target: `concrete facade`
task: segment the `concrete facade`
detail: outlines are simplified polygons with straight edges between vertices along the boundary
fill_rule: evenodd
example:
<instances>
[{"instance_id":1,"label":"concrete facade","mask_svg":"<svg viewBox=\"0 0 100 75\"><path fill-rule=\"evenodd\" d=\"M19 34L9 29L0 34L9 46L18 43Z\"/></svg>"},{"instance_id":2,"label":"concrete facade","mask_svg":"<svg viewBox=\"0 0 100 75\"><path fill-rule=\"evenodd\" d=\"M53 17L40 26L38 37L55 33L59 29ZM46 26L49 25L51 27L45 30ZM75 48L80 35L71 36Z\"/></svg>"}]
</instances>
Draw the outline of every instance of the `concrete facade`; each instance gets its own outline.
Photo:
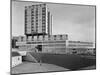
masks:
<instances>
[{"instance_id":1,"label":"concrete facade","mask_svg":"<svg viewBox=\"0 0 100 75\"><path fill-rule=\"evenodd\" d=\"M54 53L63 53L78 54L87 54L87 53L95 55L95 44L91 42L87 42L75 41L69 41L66 36L66 39L64 36L62 39L57 37L56 38L55 40L52 36L51 39L53 40L50 40L50 38L48 39L47 35L44 40L40 40L30 41L26 41L28 42L23 41L17 42L17 46L19 46L19 50L24 50L28 51L26 50L38 52L36 49L36 47L41 46L42 51L40 52Z\"/></svg>"},{"instance_id":2,"label":"concrete facade","mask_svg":"<svg viewBox=\"0 0 100 75\"><path fill-rule=\"evenodd\" d=\"M66 43L67 51L71 54L96 54L94 53L95 51L95 43L91 42L87 42L77 41L66 41Z\"/></svg>"},{"instance_id":3,"label":"concrete facade","mask_svg":"<svg viewBox=\"0 0 100 75\"><path fill-rule=\"evenodd\" d=\"M68 35L67 34L61 35L63 34L59 35L61 34L57 35L46 35L42 36L44 35L36 36L35 35L32 39L32 36L29 36L27 39L26 36L19 36L18 41L19 42L26 42L27 40L27 42L31 41L29 42L34 41L45 41L52 40L50 41L57 40L68 40Z\"/></svg>"},{"instance_id":4,"label":"concrete facade","mask_svg":"<svg viewBox=\"0 0 100 75\"><path fill-rule=\"evenodd\" d=\"M40 37L34 36L37 38L32 39L32 38L26 41L22 40L24 39L19 37L20 40L16 43L17 45L18 47L19 45L19 50L25 50L28 51L26 50L33 51L37 52L37 48L37 47L41 47L41 51L38 51L39 52L55 53L65 53L66 51L66 40L68 40L68 36L66 35L47 35L45 36L38 36ZM38 50L40 50L39 48Z\"/></svg>"},{"instance_id":5,"label":"concrete facade","mask_svg":"<svg viewBox=\"0 0 100 75\"><path fill-rule=\"evenodd\" d=\"M10 66L14 67L22 63L22 57L19 53L14 51L13 53L12 51L12 65Z\"/></svg>"},{"instance_id":6,"label":"concrete facade","mask_svg":"<svg viewBox=\"0 0 100 75\"><path fill-rule=\"evenodd\" d=\"M47 4L36 4L38 5L25 6L25 35L30 36L39 35L43 35L47 34L51 35L51 31L52 33L51 28L51 23L52 25L51 21L52 23L51 19L52 20L50 11L48 11L48 9L46 5Z\"/></svg>"}]
</instances>

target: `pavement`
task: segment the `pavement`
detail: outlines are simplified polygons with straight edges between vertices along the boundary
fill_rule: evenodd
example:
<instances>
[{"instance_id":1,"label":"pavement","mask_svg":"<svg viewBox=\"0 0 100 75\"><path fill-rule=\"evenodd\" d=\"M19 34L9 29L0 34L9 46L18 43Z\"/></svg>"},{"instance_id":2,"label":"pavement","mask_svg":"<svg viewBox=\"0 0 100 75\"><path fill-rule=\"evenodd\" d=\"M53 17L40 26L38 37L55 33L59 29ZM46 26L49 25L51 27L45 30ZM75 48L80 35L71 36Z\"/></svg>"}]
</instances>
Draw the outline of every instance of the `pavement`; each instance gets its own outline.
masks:
<instances>
[{"instance_id":1,"label":"pavement","mask_svg":"<svg viewBox=\"0 0 100 75\"><path fill-rule=\"evenodd\" d=\"M83 67L85 68L80 68L80 70L91 70L96 69L96 65L92 65L94 66Z\"/></svg>"},{"instance_id":2,"label":"pavement","mask_svg":"<svg viewBox=\"0 0 100 75\"><path fill-rule=\"evenodd\" d=\"M21 63L23 64L17 65L17 66L12 68L12 74L18 74L33 73L48 72L52 72L63 71L78 70L87 70L94 69L96 68L95 64L96 66L96 59L93 58L93 59L89 57L86 57L77 55L73 55L59 54L55 54L43 53L39 53L29 52L29 54L32 54L30 55L36 58L36 60L40 60L41 58L42 62L42 65L39 64L41 63L36 63L28 61L26 62Z\"/></svg>"},{"instance_id":3,"label":"pavement","mask_svg":"<svg viewBox=\"0 0 100 75\"><path fill-rule=\"evenodd\" d=\"M56 65L43 63L40 65L40 63L24 62L23 63L12 68L12 74L19 74L32 73L46 72L51 72L62 71L66 71L70 70Z\"/></svg>"}]
</instances>

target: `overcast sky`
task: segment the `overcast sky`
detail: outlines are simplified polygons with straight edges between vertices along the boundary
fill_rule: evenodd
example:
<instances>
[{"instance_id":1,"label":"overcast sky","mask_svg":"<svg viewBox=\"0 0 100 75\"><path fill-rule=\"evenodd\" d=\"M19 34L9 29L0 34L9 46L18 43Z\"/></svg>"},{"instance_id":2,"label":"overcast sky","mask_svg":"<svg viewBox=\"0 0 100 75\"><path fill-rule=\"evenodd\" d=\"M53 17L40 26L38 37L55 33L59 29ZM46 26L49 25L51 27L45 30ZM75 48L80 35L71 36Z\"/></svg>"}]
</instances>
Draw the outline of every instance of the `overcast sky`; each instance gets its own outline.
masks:
<instances>
[{"instance_id":1,"label":"overcast sky","mask_svg":"<svg viewBox=\"0 0 100 75\"><path fill-rule=\"evenodd\" d=\"M89 6L77 5L61 4L57 4L47 3L47 5L49 9L53 16L52 34L68 34L68 36L69 40L82 41L95 41L95 7L93 6ZM39 3L31 2L19 2L13 1L12 4L12 35L15 36L24 35L24 7L30 5L34 4L38 4Z\"/></svg>"}]
</instances>

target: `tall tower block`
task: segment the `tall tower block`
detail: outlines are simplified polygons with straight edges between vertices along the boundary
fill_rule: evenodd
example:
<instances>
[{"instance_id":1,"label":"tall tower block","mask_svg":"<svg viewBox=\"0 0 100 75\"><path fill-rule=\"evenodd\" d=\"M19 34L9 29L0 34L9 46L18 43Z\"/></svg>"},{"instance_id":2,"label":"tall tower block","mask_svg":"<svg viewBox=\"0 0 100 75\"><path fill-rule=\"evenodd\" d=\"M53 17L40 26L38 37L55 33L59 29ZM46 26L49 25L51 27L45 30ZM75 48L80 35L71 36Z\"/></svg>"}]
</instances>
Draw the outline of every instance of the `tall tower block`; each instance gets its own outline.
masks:
<instances>
[{"instance_id":1,"label":"tall tower block","mask_svg":"<svg viewBox=\"0 0 100 75\"><path fill-rule=\"evenodd\" d=\"M52 25L51 21L52 23L51 18L52 20L51 16L50 11L48 11L46 4L39 4L37 5L25 6L25 34L28 38L28 36L32 36L35 37L33 36L46 35L51 35L52 34L52 30L51 32L52 28L51 23Z\"/></svg>"}]
</instances>

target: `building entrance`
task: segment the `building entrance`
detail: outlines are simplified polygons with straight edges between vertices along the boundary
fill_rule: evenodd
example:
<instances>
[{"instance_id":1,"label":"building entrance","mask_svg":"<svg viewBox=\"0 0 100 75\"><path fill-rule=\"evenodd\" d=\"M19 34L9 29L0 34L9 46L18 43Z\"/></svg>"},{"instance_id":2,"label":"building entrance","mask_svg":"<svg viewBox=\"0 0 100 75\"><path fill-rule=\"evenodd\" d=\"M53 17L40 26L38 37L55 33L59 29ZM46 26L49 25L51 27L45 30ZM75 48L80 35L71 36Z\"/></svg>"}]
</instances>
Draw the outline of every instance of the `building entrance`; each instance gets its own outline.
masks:
<instances>
[{"instance_id":1,"label":"building entrance","mask_svg":"<svg viewBox=\"0 0 100 75\"><path fill-rule=\"evenodd\" d=\"M36 48L38 51L38 52L42 52L42 45L37 45Z\"/></svg>"}]
</instances>

